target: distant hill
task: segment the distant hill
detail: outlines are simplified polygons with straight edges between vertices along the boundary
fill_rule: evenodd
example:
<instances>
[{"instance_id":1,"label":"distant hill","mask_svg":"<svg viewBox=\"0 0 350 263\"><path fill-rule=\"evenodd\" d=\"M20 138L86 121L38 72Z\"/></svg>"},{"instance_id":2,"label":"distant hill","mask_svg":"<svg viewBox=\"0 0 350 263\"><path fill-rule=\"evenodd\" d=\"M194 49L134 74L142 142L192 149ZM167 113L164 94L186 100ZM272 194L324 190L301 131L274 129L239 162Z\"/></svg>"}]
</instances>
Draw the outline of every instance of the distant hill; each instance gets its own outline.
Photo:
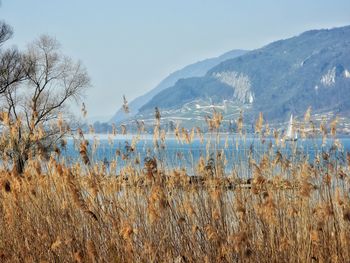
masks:
<instances>
[{"instance_id":1,"label":"distant hill","mask_svg":"<svg viewBox=\"0 0 350 263\"><path fill-rule=\"evenodd\" d=\"M244 50L232 50L218 57L207 59L187 66L171 74L159 83L156 87L145 94L137 98L129 103L130 112L129 114L125 114L122 109L119 109L112 118L110 122L119 122L132 117L136 115L141 107L147 103L156 95L160 92L174 85L179 79L183 79L193 77L200 77L205 75L210 69L224 61L240 56L248 52Z\"/></svg>"},{"instance_id":2,"label":"distant hill","mask_svg":"<svg viewBox=\"0 0 350 263\"><path fill-rule=\"evenodd\" d=\"M228 59L213 67L203 76L178 80L172 87L162 90L140 108L138 116L146 120L157 105L167 118L180 121L183 112L187 111L186 119L204 117L208 112L208 105L216 104L221 106L225 105L224 112L228 118L235 118L239 112L239 108L245 108L245 115L252 119L256 117L259 112L263 112L268 120L277 121L286 120L291 113L301 116L310 105L316 113L332 113L344 116L350 117L350 25L346 27L308 31L292 38L280 40L232 59ZM190 110L189 105L194 106Z\"/></svg>"}]
</instances>

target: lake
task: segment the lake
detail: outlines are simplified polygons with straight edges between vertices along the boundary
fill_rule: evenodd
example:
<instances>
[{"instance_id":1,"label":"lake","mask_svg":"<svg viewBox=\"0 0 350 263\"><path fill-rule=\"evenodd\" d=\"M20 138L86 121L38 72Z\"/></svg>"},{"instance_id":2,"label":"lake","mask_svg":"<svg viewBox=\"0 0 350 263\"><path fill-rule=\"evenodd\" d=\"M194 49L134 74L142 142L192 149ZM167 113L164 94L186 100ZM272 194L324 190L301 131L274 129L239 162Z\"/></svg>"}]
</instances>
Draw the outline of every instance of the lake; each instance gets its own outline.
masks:
<instances>
[{"instance_id":1,"label":"lake","mask_svg":"<svg viewBox=\"0 0 350 263\"><path fill-rule=\"evenodd\" d=\"M135 136L129 135L112 137L105 135L90 135L85 137L89 142L89 157L92 163L103 162L108 165L112 161L116 159L120 167L137 159L139 160L142 167L144 157L156 157L164 165L169 168L178 167L194 168L201 156L207 160L211 157L215 160L217 153L224 154L226 161L226 170L230 170L234 166L238 164L246 164L250 155L257 162L266 152L270 156L274 156L277 151L281 153L286 157L295 160L301 160L307 158L311 163L319 153L330 151L333 145L334 157L341 161L345 161L345 153L350 151L350 138L339 138L337 143L342 145L334 148L335 140L330 138L323 144L321 138L311 139L300 139L295 142L285 142L283 146L277 145L274 138L267 138L262 142L260 138L253 136L248 136L245 138L235 135L221 135L218 141L214 137L205 136L203 143L199 139L195 139L190 143L179 142L176 138L172 137L166 139L164 144L157 140L159 147L155 146L152 136L148 135L141 135L136 142ZM62 149L62 155L68 163L73 163L80 160L79 153L79 141L73 138L69 138L65 149Z\"/></svg>"}]
</instances>

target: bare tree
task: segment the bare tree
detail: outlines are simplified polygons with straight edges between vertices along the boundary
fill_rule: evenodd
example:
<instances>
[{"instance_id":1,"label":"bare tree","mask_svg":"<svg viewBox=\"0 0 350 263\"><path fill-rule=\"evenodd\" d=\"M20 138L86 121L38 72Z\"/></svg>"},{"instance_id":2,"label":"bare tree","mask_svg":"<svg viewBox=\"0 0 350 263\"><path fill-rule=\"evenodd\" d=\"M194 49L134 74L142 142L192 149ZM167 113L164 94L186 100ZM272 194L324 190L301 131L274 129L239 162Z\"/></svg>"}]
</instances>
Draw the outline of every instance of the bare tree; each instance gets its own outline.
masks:
<instances>
[{"instance_id":1,"label":"bare tree","mask_svg":"<svg viewBox=\"0 0 350 263\"><path fill-rule=\"evenodd\" d=\"M0 46L5 42L12 37L13 33L12 27L5 23L6 22L0 21Z\"/></svg>"},{"instance_id":2,"label":"bare tree","mask_svg":"<svg viewBox=\"0 0 350 263\"><path fill-rule=\"evenodd\" d=\"M0 94L4 93L8 87L12 85L25 79L25 74L22 61L22 56L16 48L11 48L13 49L8 49L4 51L1 48L0 50ZM13 33L12 28L7 24L1 21L0 20L0 49L6 41L12 37Z\"/></svg>"},{"instance_id":3,"label":"bare tree","mask_svg":"<svg viewBox=\"0 0 350 263\"><path fill-rule=\"evenodd\" d=\"M11 48L13 49L8 49L2 52L0 50L0 94L3 94L10 86L15 85L24 80L27 79L25 67L26 64L24 63L23 56L16 48Z\"/></svg>"},{"instance_id":4,"label":"bare tree","mask_svg":"<svg viewBox=\"0 0 350 263\"><path fill-rule=\"evenodd\" d=\"M43 36L29 46L28 50L21 60L22 61L21 72L24 71L24 81L15 83L7 87L4 92L1 104L3 111L1 119L9 136L3 136L2 142L4 155L11 159L15 170L20 174L23 172L26 163L28 159L42 153L48 153L56 142L70 130L67 121L69 119L67 107L68 102L72 100L78 102L83 94L85 89L91 84L85 68L79 62L75 62L71 59L61 54L58 42L52 38L47 36Z\"/></svg>"}]
</instances>

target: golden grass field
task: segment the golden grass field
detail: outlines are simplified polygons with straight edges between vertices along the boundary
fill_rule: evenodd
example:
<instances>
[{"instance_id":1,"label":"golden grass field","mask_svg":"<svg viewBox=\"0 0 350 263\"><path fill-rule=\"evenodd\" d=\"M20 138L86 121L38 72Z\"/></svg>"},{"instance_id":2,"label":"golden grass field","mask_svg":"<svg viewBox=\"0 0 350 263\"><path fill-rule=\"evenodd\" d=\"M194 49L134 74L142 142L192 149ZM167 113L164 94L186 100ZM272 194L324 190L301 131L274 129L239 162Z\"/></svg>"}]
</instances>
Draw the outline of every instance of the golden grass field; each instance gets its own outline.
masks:
<instances>
[{"instance_id":1,"label":"golden grass field","mask_svg":"<svg viewBox=\"0 0 350 263\"><path fill-rule=\"evenodd\" d=\"M313 136L323 136L333 141L335 146L328 152L321 153L312 161L290 157L279 151L266 150L259 160L250 159L248 164L225 175L222 167L208 163L208 159L203 158L195 165L196 177L190 178L185 168L169 168L156 159L148 159L142 167L137 160L128 160L118 175L106 168L103 163L90 163L85 140L80 140L81 161L71 166L53 155L48 161L38 156L29 160L22 176L16 174L3 163L0 173L0 261L5 262L243 262L350 262L350 155L345 153L343 162L337 158L334 148L341 149L340 143L335 137L334 123L328 127L324 123ZM185 143L203 135L189 132L179 129L176 135ZM256 124L257 136L264 138L268 130L259 119ZM167 134L156 124L155 138L161 144ZM230 157L215 152L215 145L211 145L209 151L214 152L216 164L221 157L230 162ZM210 124L214 130L219 128L221 119L215 115ZM251 174L253 180L247 186L242 178L242 173ZM272 133L277 145L281 138L276 131ZM238 119L238 129L242 133L228 136L244 136ZM111 167L120 165L116 161ZM277 147L283 148L283 143Z\"/></svg>"}]
</instances>

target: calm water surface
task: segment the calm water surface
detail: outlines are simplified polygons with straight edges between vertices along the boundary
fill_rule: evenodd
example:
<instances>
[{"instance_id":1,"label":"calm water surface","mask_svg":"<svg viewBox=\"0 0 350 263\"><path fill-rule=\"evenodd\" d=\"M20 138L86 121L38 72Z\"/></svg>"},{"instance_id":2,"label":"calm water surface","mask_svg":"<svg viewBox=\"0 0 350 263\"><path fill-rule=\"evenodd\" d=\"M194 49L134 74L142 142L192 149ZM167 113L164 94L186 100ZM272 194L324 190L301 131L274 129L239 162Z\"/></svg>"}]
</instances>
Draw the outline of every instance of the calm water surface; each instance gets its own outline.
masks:
<instances>
[{"instance_id":1,"label":"calm water surface","mask_svg":"<svg viewBox=\"0 0 350 263\"><path fill-rule=\"evenodd\" d=\"M243 139L234 135L223 135L218 141L214 138L206 137L203 143L198 139L193 140L190 144L180 142L174 138L167 139L162 147L160 140L158 140L159 147L156 147L152 137L148 136L141 136L135 145L137 146L132 150L132 136L119 136L107 139L107 136L93 136L87 137L89 144L89 154L90 158L93 162L100 161L107 164L116 159L121 167L124 163L131 162L138 158L141 162L141 166L145 157L155 157L168 167L193 167L198 161L201 155L207 160L211 157L215 159L218 152L225 155L226 160L226 169L230 169L235 165L245 163L250 155L257 161L266 153L273 155L278 151L288 158L301 159L308 158L309 161L313 161L316 155L333 148L334 157L340 160L345 159L345 153L350 151L350 138L340 138L338 139L341 144L340 148L334 148L335 139L327 139L324 145L321 139L309 139L299 140L295 142L284 142L285 146L276 145L274 138L267 138L262 142L260 138L250 137ZM79 141L71 138L68 139L66 148L62 150L63 156L68 163L73 163L80 160L79 153ZM124 156L124 161L120 156ZM121 154L119 157L117 152Z\"/></svg>"}]
</instances>

